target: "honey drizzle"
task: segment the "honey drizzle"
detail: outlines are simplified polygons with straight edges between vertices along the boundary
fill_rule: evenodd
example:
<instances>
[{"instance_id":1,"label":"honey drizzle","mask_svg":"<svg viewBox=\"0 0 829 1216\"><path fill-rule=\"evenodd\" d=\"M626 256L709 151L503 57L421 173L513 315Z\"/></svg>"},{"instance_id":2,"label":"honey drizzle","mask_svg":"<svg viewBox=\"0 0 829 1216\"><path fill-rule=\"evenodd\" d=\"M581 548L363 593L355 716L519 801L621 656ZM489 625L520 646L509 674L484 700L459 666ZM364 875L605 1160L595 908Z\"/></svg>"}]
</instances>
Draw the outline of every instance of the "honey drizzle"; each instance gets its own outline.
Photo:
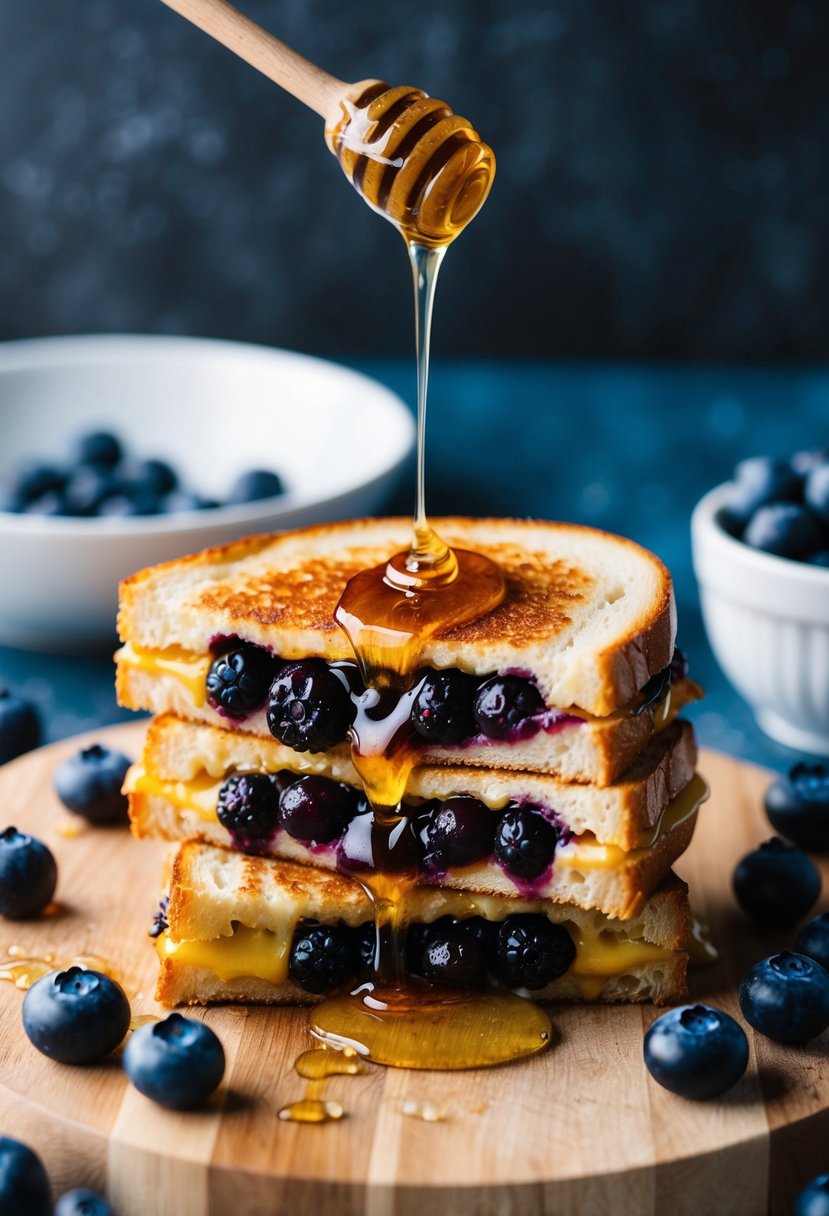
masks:
<instances>
[{"instance_id":1,"label":"honey drizzle","mask_svg":"<svg viewBox=\"0 0 829 1216\"><path fill-rule=\"evenodd\" d=\"M307 1081L305 1097L288 1104L278 1111L278 1118L283 1121L316 1124L341 1120L346 1112L341 1103L323 1097L326 1080L333 1076L353 1076L362 1074L364 1070L354 1048L345 1047L341 1051L322 1047L302 1052L295 1061L294 1068L298 1075Z\"/></svg>"},{"instance_id":2,"label":"honey drizzle","mask_svg":"<svg viewBox=\"0 0 829 1216\"><path fill-rule=\"evenodd\" d=\"M114 967L106 960L99 956L90 954L81 954L65 959L59 959L54 953L48 952L42 956L29 956L24 947L12 945L7 948L7 953L12 961L4 963L0 962L0 981L11 982L16 988L26 991L37 981L52 972L65 970L72 966L99 971L117 980L118 976Z\"/></svg>"}]
</instances>

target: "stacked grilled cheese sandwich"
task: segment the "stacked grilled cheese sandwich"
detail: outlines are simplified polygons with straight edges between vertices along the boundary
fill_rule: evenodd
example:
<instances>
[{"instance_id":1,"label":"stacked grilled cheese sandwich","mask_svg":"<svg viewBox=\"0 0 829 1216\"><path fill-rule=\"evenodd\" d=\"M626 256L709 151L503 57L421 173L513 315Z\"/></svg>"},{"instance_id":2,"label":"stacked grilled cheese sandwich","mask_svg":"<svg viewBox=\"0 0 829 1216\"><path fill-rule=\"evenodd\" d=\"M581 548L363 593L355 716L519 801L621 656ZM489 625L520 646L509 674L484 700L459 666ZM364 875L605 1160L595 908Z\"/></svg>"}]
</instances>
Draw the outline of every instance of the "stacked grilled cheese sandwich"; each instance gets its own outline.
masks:
<instances>
[{"instance_id":1,"label":"stacked grilled cheese sandwich","mask_svg":"<svg viewBox=\"0 0 829 1216\"><path fill-rule=\"evenodd\" d=\"M542 1000L682 1000L690 930L686 889L670 868L690 842L706 786L697 773L693 729L676 715L698 693L674 651L675 618L670 578L656 558L632 543L588 528L520 521L447 519L436 525L450 546L480 551L501 565L508 586L503 604L481 619L442 632L424 646L416 686L398 708L401 733L418 752L403 804L419 884L407 903L411 971L433 978L428 950L439 931L476 933L480 981L531 990ZM135 834L180 842L157 942L161 965L158 997L168 1003L243 1000L275 1002L310 1000L357 977L367 960L371 906L355 876L372 864L370 820L347 740L356 705L366 695L347 639L334 617L347 578L407 547L409 524L402 520L370 520L254 538L139 573L122 584L117 684L121 704L155 712L142 759L127 778ZM559 945L541 970L505 964L503 957L512 928L552 924ZM337 945L337 966L314 966L313 952Z\"/></svg>"}]
</instances>

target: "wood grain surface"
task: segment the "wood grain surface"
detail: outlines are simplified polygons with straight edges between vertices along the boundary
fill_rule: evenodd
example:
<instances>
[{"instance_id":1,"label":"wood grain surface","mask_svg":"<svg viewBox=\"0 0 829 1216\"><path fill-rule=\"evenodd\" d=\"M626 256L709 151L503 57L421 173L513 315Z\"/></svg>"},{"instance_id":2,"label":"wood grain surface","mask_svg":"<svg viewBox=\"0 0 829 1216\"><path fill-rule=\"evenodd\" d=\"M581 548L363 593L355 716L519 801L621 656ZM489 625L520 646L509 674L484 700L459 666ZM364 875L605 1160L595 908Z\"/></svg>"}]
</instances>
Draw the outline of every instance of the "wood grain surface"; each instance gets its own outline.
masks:
<instances>
[{"instance_id":1,"label":"wood grain surface","mask_svg":"<svg viewBox=\"0 0 829 1216\"><path fill-rule=\"evenodd\" d=\"M677 1098L653 1083L642 1062L643 1033L658 1011L639 1007L556 1009L556 1045L531 1061L487 1071L448 1074L404 1072L366 1065L362 1075L327 1080L326 1097L342 1102L347 1116L340 1122L306 1127L278 1120L278 1109L303 1095L305 1083L291 1069L297 1054L309 1046L306 1010L197 1010L222 1038L228 1061L225 1083L207 1111L185 1115L160 1110L130 1087L115 1056L101 1067L75 1068L52 1063L33 1049L20 1029L21 992L10 983L0 983L0 1131L26 1140L41 1153L58 1191L83 1183L106 1191L120 1216L267 1216L308 1209L330 1216L454 1216L469 1212L479 1216L647 1216L651 1213L789 1216L794 1195L814 1175L829 1168L829 1032L801 1049L781 1046L750 1032L751 1058L747 1075L726 1098L699 1104ZM134 1014L153 1013L155 956L145 932L160 889L165 845L133 841L123 829L89 829L73 837L63 832L67 818L50 789L53 767L80 744L74 739L24 757L0 771L0 827L13 822L46 840L57 856L60 872L57 907L37 922L0 922L0 963L12 946L36 956L98 954L113 964L130 997ZM713 787L691 849L678 867L691 885L693 907L710 922L722 961L692 975L692 994L739 1016L735 989L748 964L791 942L791 935L756 930L739 914L729 889L736 859L770 833L760 804L768 773L708 752L700 764ZM136 724L100 732L94 736L137 756L144 726Z\"/></svg>"}]
</instances>

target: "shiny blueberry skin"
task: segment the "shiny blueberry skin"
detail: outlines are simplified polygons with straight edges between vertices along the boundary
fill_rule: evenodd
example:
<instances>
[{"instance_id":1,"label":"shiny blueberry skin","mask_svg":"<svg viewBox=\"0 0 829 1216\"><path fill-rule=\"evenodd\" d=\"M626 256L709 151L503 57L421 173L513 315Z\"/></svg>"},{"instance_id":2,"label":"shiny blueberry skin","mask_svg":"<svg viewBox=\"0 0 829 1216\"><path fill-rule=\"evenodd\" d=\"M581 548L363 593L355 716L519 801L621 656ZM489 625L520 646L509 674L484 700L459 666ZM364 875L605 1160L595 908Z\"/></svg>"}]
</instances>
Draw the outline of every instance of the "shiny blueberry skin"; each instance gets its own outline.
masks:
<instances>
[{"instance_id":1,"label":"shiny blueberry skin","mask_svg":"<svg viewBox=\"0 0 829 1216\"><path fill-rule=\"evenodd\" d=\"M23 1004L23 1027L32 1044L45 1055L62 1063L73 1064L89 1064L101 1061L121 1043L129 1028L130 1008L126 995L115 981L102 973L73 966L69 970L53 972L39 980L27 991Z\"/></svg>"},{"instance_id":2,"label":"shiny blueberry skin","mask_svg":"<svg viewBox=\"0 0 829 1216\"><path fill-rule=\"evenodd\" d=\"M206 677L207 698L212 707L225 716L237 720L243 719L264 704L277 667L277 662L267 650L254 644L239 643L215 658Z\"/></svg>"},{"instance_id":3,"label":"shiny blueberry skin","mask_svg":"<svg viewBox=\"0 0 829 1216\"><path fill-rule=\"evenodd\" d=\"M829 525L829 460L816 465L809 472L806 479L804 494L805 501L807 505L817 517L825 523Z\"/></svg>"},{"instance_id":4,"label":"shiny blueberry skin","mask_svg":"<svg viewBox=\"0 0 829 1216\"><path fill-rule=\"evenodd\" d=\"M473 705L474 718L478 730L487 737L500 740L505 739L512 730L528 718L541 712L544 707L544 702L537 688L529 680L516 676L495 676L483 682L477 690Z\"/></svg>"},{"instance_id":5,"label":"shiny blueberry skin","mask_svg":"<svg viewBox=\"0 0 829 1216\"><path fill-rule=\"evenodd\" d=\"M507 987L534 990L542 989L566 972L575 958L576 947L564 926L553 924L545 915L526 913L513 915L502 922L498 931L497 960L498 976Z\"/></svg>"},{"instance_id":6,"label":"shiny blueberry skin","mask_svg":"<svg viewBox=\"0 0 829 1216\"><path fill-rule=\"evenodd\" d=\"M829 912L823 912L800 928L795 940L795 948L796 952L810 957L822 965L829 973Z\"/></svg>"},{"instance_id":7,"label":"shiny blueberry skin","mask_svg":"<svg viewBox=\"0 0 829 1216\"><path fill-rule=\"evenodd\" d=\"M47 1174L39 1157L26 1145L8 1136L0 1136L0 1216L52 1216L51 1190Z\"/></svg>"},{"instance_id":8,"label":"shiny blueberry skin","mask_svg":"<svg viewBox=\"0 0 829 1216\"><path fill-rule=\"evenodd\" d=\"M41 739L41 726L39 716L33 704L0 685L0 765L38 746Z\"/></svg>"},{"instance_id":9,"label":"shiny blueberry skin","mask_svg":"<svg viewBox=\"0 0 829 1216\"><path fill-rule=\"evenodd\" d=\"M747 459L739 463L735 469L733 485L725 509L729 524L739 529L745 526L758 509L773 502L798 501L802 495L803 477L794 470L789 462L761 456Z\"/></svg>"},{"instance_id":10,"label":"shiny blueberry skin","mask_svg":"<svg viewBox=\"0 0 829 1216\"><path fill-rule=\"evenodd\" d=\"M801 847L811 851L829 851L829 767L824 764L801 763L794 766L786 776L778 777L765 794L764 803L767 815L775 830Z\"/></svg>"},{"instance_id":11,"label":"shiny blueberry skin","mask_svg":"<svg viewBox=\"0 0 829 1216\"><path fill-rule=\"evenodd\" d=\"M448 799L436 807L426 818L422 833L425 849L424 865L436 872L444 872L452 867L469 865L491 856L493 849L493 826L495 817L486 805L475 798L467 795L461 795Z\"/></svg>"},{"instance_id":12,"label":"shiny blueberry skin","mask_svg":"<svg viewBox=\"0 0 829 1216\"><path fill-rule=\"evenodd\" d=\"M178 1110L188 1110L202 1105L217 1088L224 1074L225 1054L219 1038L204 1022L174 1013L158 1023L146 1024L133 1031L123 1052L123 1067L132 1084L144 1095L163 1107Z\"/></svg>"},{"instance_id":13,"label":"shiny blueberry skin","mask_svg":"<svg viewBox=\"0 0 829 1216\"><path fill-rule=\"evenodd\" d=\"M475 986L483 983L486 977L487 961L482 944L476 934L462 920L435 928L429 936L422 953L421 974L432 982L466 986Z\"/></svg>"},{"instance_id":14,"label":"shiny blueberry skin","mask_svg":"<svg viewBox=\"0 0 829 1216\"><path fill-rule=\"evenodd\" d=\"M473 678L456 669L428 672L412 705L411 720L418 735L430 742L446 745L458 743L470 737L475 731L475 721L473 715L473 701L477 685Z\"/></svg>"},{"instance_id":15,"label":"shiny blueberry skin","mask_svg":"<svg viewBox=\"0 0 829 1216\"><path fill-rule=\"evenodd\" d=\"M105 1198L86 1188L79 1188L68 1192L61 1196L55 1208L55 1216L115 1216L114 1210Z\"/></svg>"},{"instance_id":16,"label":"shiny blueberry skin","mask_svg":"<svg viewBox=\"0 0 829 1216\"><path fill-rule=\"evenodd\" d=\"M295 780L283 790L279 800L279 817L281 825L293 838L303 841L318 843L328 843L341 836L347 825L360 810L362 798L357 791L348 786L320 776L306 775Z\"/></svg>"},{"instance_id":17,"label":"shiny blueberry skin","mask_svg":"<svg viewBox=\"0 0 829 1216\"><path fill-rule=\"evenodd\" d=\"M279 793L277 785L268 774L253 772L230 775L223 784L219 792L217 810L218 821L231 833L237 846L244 850L255 851L257 847L271 840L277 830L279 815Z\"/></svg>"},{"instance_id":18,"label":"shiny blueberry skin","mask_svg":"<svg viewBox=\"0 0 829 1216\"><path fill-rule=\"evenodd\" d=\"M821 530L815 518L806 507L790 502L776 502L759 508L752 516L743 535L743 539L748 545L772 554L793 559L798 559L821 547L822 539Z\"/></svg>"},{"instance_id":19,"label":"shiny blueberry skin","mask_svg":"<svg viewBox=\"0 0 829 1216\"><path fill-rule=\"evenodd\" d=\"M829 1216L829 1174L824 1174L811 1181L797 1198L793 1212L793 1216Z\"/></svg>"},{"instance_id":20,"label":"shiny blueberry skin","mask_svg":"<svg viewBox=\"0 0 829 1216\"><path fill-rule=\"evenodd\" d=\"M790 926L807 914L819 897L821 888L820 874L812 861L800 850L778 838L774 837L741 859L733 873L733 889L738 902L745 912L761 925L781 927Z\"/></svg>"},{"instance_id":21,"label":"shiny blueberry skin","mask_svg":"<svg viewBox=\"0 0 829 1216\"><path fill-rule=\"evenodd\" d=\"M53 780L55 792L69 810L96 825L120 824L128 822L128 797L121 792L127 771L132 762L126 755L96 743L84 748L67 759L56 769Z\"/></svg>"},{"instance_id":22,"label":"shiny blueberry skin","mask_svg":"<svg viewBox=\"0 0 829 1216\"><path fill-rule=\"evenodd\" d=\"M541 875L551 864L559 837L558 831L543 815L539 809L530 805L521 806L509 805L497 821L494 840L494 853L504 868L511 874L522 879L534 879Z\"/></svg>"},{"instance_id":23,"label":"shiny blueberry skin","mask_svg":"<svg viewBox=\"0 0 829 1216\"><path fill-rule=\"evenodd\" d=\"M355 972L358 966L356 942L350 930L343 925L321 925L307 920L297 927L291 949L289 961L289 973L296 983L309 993L320 994L343 985Z\"/></svg>"},{"instance_id":24,"label":"shiny blueberry skin","mask_svg":"<svg viewBox=\"0 0 829 1216\"><path fill-rule=\"evenodd\" d=\"M651 1075L661 1086L685 1098L706 1099L726 1092L742 1077L748 1063L748 1043L745 1033L735 1020L720 1010L701 1005L673 1009L656 1019L647 1032L644 1041L644 1061Z\"/></svg>"},{"instance_id":25,"label":"shiny blueberry skin","mask_svg":"<svg viewBox=\"0 0 829 1216\"><path fill-rule=\"evenodd\" d=\"M26 919L38 916L53 898L57 882L57 866L53 855L46 845L11 826L0 832L0 915L10 919Z\"/></svg>"},{"instance_id":26,"label":"shiny blueberry skin","mask_svg":"<svg viewBox=\"0 0 829 1216\"><path fill-rule=\"evenodd\" d=\"M242 474L234 482L229 492L227 499L228 504L242 504L280 495L284 492L284 486L280 477L270 470L255 469Z\"/></svg>"},{"instance_id":27,"label":"shiny blueberry skin","mask_svg":"<svg viewBox=\"0 0 829 1216\"><path fill-rule=\"evenodd\" d=\"M829 973L812 958L786 950L755 965L742 981L739 991L740 1008L746 1020L755 1030L776 1041L786 1043L802 1043L819 1035L829 1024Z\"/></svg>"},{"instance_id":28,"label":"shiny blueberry skin","mask_svg":"<svg viewBox=\"0 0 829 1216\"><path fill-rule=\"evenodd\" d=\"M112 468L119 463L123 456L123 450L121 442L114 433L103 430L97 430L78 435L72 447L72 463L83 464L92 464Z\"/></svg>"},{"instance_id":29,"label":"shiny blueberry skin","mask_svg":"<svg viewBox=\"0 0 829 1216\"><path fill-rule=\"evenodd\" d=\"M344 683L321 659L285 663L271 685L268 702L267 717L270 732L281 742L296 751L324 752L344 741L356 711Z\"/></svg>"}]
</instances>

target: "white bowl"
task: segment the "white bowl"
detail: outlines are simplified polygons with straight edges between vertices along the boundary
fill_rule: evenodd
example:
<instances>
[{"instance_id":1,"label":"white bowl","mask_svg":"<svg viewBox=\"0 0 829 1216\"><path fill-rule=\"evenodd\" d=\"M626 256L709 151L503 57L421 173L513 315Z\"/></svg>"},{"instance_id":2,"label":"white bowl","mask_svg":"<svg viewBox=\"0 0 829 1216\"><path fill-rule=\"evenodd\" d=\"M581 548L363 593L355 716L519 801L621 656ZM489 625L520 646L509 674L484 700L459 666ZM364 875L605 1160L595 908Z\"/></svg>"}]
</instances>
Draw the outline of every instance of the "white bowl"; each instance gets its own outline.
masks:
<instances>
[{"instance_id":1,"label":"white bowl","mask_svg":"<svg viewBox=\"0 0 829 1216\"><path fill-rule=\"evenodd\" d=\"M762 730L774 740L800 751L829 756L829 569L809 565L755 550L730 536L717 519L731 486L722 485L709 492L695 507L691 524L694 567L699 585L703 617L710 644L728 679L751 706Z\"/></svg>"},{"instance_id":2,"label":"white bowl","mask_svg":"<svg viewBox=\"0 0 829 1216\"><path fill-rule=\"evenodd\" d=\"M408 408L391 390L347 368L299 354L240 343L174 337L94 336L0 343L0 475L23 457L65 458L67 442L81 431L100 426L114 429L140 457L159 456L173 462L187 488L221 500L236 475L250 468L274 468L286 485L285 495L244 505L155 517L77 519L0 513L0 643L43 650L80 650L101 645L113 636L119 578L146 566L252 533L371 513L381 505L413 447L414 423Z\"/></svg>"}]
</instances>

